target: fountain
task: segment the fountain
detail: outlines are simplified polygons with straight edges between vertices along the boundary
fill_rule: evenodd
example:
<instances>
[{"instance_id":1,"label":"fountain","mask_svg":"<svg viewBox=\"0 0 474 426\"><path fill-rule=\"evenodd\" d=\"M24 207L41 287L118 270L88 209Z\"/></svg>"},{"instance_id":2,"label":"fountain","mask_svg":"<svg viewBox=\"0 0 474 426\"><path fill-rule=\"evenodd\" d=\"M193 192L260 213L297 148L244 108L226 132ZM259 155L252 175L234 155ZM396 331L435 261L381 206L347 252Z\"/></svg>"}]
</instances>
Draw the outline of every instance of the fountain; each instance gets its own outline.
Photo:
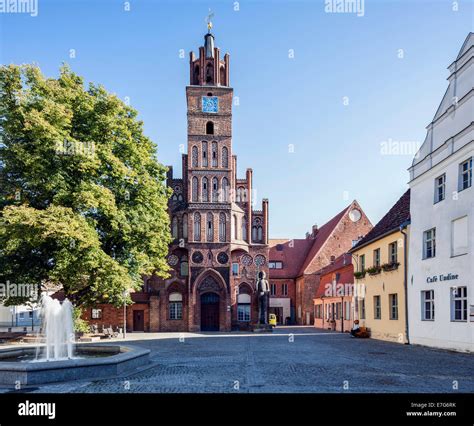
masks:
<instances>
[{"instance_id":1,"label":"fountain","mask_svg":"<svg viewBox=\"0 0 474 426\"><path fill-rule=\"evenodd\" d=\"M43 359L47 361L68 359L72 359L75 340L73 317L73 306L70 301L66 298L62 304L56 299L51 298L48 294L43 294L41 299L40 312L40 317L42 321L45 338L45 349L41 358L41 347L38 345L37 359Z\"/></svg>"},{"instance_id":2,"label":"fountain","mask_svg":"<svg viewBox=\"0 0 474 426\"><path fill-rule=\"evenodd\" d=\"M73 306L67 298L62 302L47 295L43 294L41 299L40 310L44 343L34 347L17 345L13 349L0 350L0 384L18 388L27 385L33 385L45 383L83 379L93 379L112 377L133 371L149 362L149 350L127 345L107 344L103 345L91 344L75 344L75 338L73 316Z\"/></svg>"}]
</instances>

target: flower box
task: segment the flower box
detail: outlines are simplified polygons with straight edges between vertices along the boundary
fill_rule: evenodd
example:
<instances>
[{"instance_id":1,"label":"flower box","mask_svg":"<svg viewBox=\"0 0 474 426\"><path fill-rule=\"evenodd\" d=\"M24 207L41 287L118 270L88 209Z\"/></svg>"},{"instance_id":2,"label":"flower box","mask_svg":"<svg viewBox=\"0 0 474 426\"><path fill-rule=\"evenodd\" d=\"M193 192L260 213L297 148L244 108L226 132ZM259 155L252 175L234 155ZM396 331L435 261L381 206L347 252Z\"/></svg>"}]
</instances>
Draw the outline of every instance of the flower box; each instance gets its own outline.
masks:
<instances>
[{"instance_id":1,"label":"flower box","mask_svg":"<svg viewBox=\"0 0 474 426\"><path fill-rule=\"evenodd\" d=\"M364 271L358 272L354 272L354 276L356 279L360 279L364 277L365 277L366 273L365 269Z\"/></svg>"},{"instance_id":2,"label":"flower box","mask_svg":"<svg viewBox=\"0 0 474 426\"><path fill-rule=\"evenodd\" d=\"M382 269L380 266L375 266L367 269L367 273L370 275L376 275L380 273Z\"/></svg>"},{"instance_id":3,"label":"flower box","mask_svg":"<svg viewBox=\"0 0 474 426\"><path fill-rule=\"evenodd\" d=\"M387 263L382 265L382 269L386 272L392 271L398 269L398 268L400 264L399 262L390 262L392 263Z\"/></svg>"}]
</instances>

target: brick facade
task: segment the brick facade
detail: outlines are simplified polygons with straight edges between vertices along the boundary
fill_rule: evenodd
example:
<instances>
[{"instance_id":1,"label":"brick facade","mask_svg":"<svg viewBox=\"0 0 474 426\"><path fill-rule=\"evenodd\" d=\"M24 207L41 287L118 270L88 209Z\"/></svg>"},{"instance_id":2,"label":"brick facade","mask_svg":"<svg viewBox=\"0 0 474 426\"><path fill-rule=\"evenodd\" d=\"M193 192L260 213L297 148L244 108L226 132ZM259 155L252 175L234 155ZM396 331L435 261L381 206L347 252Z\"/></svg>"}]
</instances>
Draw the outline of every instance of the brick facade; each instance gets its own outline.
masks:
<instances>
[{"instance_id":1,"label":"brick facade","mask_svg":"<svg viewBox=\"0 0 474 426\"><path fill-rule=\"evenodd\" d=\"M321 280L314 301L314 313L315 315L314 324L316 328L331 329L342 332L349 332L353 324L355 307L353 301L354 268L352 262L352 258L351 254L345 253L339 257L329 265L320 271Z\"/></svg>"},{"instance_id":2,"label":"brick facade","mask_svg":"<svg viewBox=\"0 0 474 426\"><path fill-rule=\"evenodd\" d=\"M314 325L314 299L320 284L321 269L331 264L336 258L350 250L354 242L360 239L372 229L372 225L357 201L353 201L350 205L321 227L314 225L307 234L305 239L294 239L272 240L270 246L270 261L281 261L283 265L282 269L270 269L270 280L287 279L294 282L294 298L292 302L295 308L295 320L298 325Z\"/></svg>"},{"instance_id":3,"label":"brick facade","mask_svg":"<svg viewBox=\"0 0 474 426\"><path fill-rule=\"evenodd\" d=\"M171 269L169 278L161 279L155 276L144 277L143 292L133 294L135 298L143 302L127 307L127 327L131 330L135 329L133 310L144 309L145 331L186 331L247 329L257 321L258 313L256 289L256 278L259 271L265 272L268 278L268 200L264 199L259 210L254 209L252 168L247 170L244 178L237 178L237 158L232 149L232 118L233 90L230 86L229 54L221 60L219 48L214 47L214 36L208 33L197 57L191 51L189 64L190 76L190 85L186 87L187 113L187 154L182 154L182 178L174 177L172 166L168 170L167 184L173 191L169 204L171 230L174 240L170 246L168 259ZM123 313L112 307L103 305L103 321L106 325L123 323Z\"/></svg>"}]
</instances>

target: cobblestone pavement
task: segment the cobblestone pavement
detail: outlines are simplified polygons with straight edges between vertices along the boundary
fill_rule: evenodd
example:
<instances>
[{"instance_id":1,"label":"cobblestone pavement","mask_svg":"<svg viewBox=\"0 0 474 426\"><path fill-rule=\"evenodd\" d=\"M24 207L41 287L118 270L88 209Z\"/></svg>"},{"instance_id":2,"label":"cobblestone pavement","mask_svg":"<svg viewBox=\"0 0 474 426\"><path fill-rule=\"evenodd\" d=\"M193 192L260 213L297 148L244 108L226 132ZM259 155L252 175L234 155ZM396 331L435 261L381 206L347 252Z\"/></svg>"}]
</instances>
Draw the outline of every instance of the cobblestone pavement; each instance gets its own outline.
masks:
<instances>
[{"instance_id":1,"label":"cobblestone pavement","mask_svg":"<svg viewBox=\"0 0 474 426\"><path fill-rule=\"evenodd\" d=\"M369 339L353 339L347 334L329 332L307 327L280 327L273 334L261 335L240 333L224 334L160 334L159 338L151 339L149 335L134 335L128 343L150 349L152 364L145 369L120 378L46 385L32 392L72 392L85 393L108 392L116 393L143 392L175 393L190 392L248 393L263 392L334 392L474 392L474 355L380 341Z\"/></svg>"}]
</instances>

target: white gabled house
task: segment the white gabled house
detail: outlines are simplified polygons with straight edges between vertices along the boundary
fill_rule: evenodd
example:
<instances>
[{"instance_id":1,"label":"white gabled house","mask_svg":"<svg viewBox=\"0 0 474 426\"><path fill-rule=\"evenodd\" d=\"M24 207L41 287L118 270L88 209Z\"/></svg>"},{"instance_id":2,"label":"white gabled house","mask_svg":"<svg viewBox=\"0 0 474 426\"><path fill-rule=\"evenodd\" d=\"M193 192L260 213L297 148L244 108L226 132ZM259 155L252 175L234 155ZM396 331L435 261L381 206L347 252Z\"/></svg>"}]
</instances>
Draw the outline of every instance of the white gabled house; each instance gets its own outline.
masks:
<instances>
[{"instance_id":1,"label":"white gabled house","mask_svg":"<svg viewBox=\"0 0 474 426\"><path fill-rule=\"evenodd\" d=\"M426 138L410 168L411 208L411 234L409 252L408 292L409 331L411 343L462 351L474 351L474 198L473 175L474 139L474 33L470 32L454 61L449 67L449 85L432 122L428 125Z\"/></svg>"}]
</instances>

